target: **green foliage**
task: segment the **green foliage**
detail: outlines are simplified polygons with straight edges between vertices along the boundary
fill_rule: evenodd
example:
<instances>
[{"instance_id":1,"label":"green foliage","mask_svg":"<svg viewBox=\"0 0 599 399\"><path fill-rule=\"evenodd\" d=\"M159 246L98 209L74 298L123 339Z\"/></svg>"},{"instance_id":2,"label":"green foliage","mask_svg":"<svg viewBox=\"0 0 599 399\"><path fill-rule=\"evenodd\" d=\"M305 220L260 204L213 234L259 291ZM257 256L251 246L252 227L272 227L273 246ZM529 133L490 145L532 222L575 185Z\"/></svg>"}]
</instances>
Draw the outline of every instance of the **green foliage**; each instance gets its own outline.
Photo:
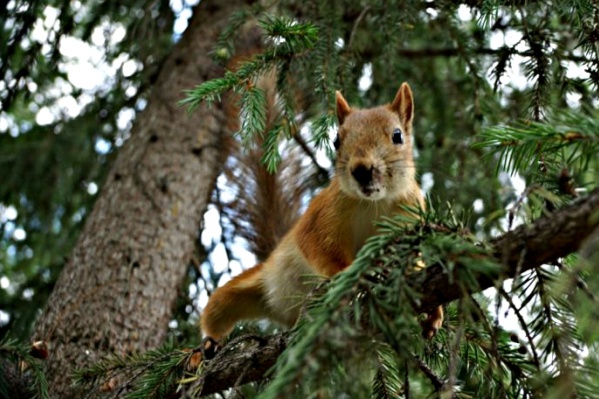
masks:
<instances>
[{"instance_id":1,"label":"green foliage","mask_svg":"<svg viewBox=\"0 0 599 399\"><path fill-rule=\"evenodd\" d=\"M334 157L333 147L331 145L329 135L329 131L335 126L336 122L336 116L332 113L328 113L315 119L313 123L313 139L315 146L318 150L325 150L326 153L329 159L333 159Z\"/></svg>"},{"instance_id":2,"label":"green foliage","mask_svg":"<svg viewBox=\"0 0 599 399\"><path fill-rule=\"evenodd\" d=\"M91 386L93 390L98 390L107 385L123 394L125 399L161 399L167 397L177 391L178 384L186 375L185 368L194 352L188 351L175 350L173 343L168 343L162 347L142 354L120 355L115 354L89 367L77 370L74 377L75 383Z\"/></svg>"},{"instance_id":3,"label":"green foliage","mask_svg":"<svg viewBox=\"0 0 599 399\"><path fill-rule=\"evenodd\" d=\"M483 296L467 297L448 307L445 326L432 341L422 340L412 305L418 302L418 295L405 284L406 271L420 258L427 264L440 263L448 272L458 260L463 265L458 282L464 292L477 291L474 273L487 273L499 266L484 260L484 250L464 228L463 222L452 216L451 210L442 214L434 210L414 224L403 216L381 224L381 235L369 240L352 266L345 272L333 278L324 294L310 302L305 316L294 329L290 345L278 361L275 376L260 398L300 397L328 385L326 380L338 378L336 364L350 364L358 359L363 362L374 354L373 397L390 397L407 396L424 397L433 393L453 392L456 397L499 397L516 398L549 397L553 390L575 393L584 397L595 397L599 382L594 376L598 371L588 364L581 350L584 346L568 296L574 292L576 280L570 277L572 272L565 265L562 273L543 267L526 274L493 301ZM501 328L499 311L503 298L511 305L509 311L515 313L528 340L522 342L517 334ZM352 396L359 387L357 380L352 385L340 387L336 392ZM353 348L350 353L340 348ZM517 307L514 298L521 298ZM303 381L295 386L292 381ZM491 314L494 305L497 314Z\"/></svg>"},{"instance_id":4,"label":"green foliage","mask_svg":"<svg viewBox=\"0 0 599 399\"><path fill-rule=\"evenodd\" d=\"M214 79L201 84L194 89L187 92L187 98L181 101L180 105L189 105L190 111L205 101L209 105L215 101L220 100L220 96L225 92L232 89L241 90L250 90L254 87L251 83L275 64L296 55L302 51L312 48L317 38L317 30L312 24L296 24L290 20L275 18L269 18L262 21L261 26L266 30L266 35L270 40L270 46L264 53L254 57L251 61L245 62L235 71L228 71L223 78Z\"/></svg>"},{"instance_id":5,"label":"green foliage","mask_svg":"<svg viewBox=\"0 0 599 399\"><path fill-rule=\"evenodd\" d=\"M599 185L597 95L599 64L597 45L598 6L589 0L533 2L488 0L476 2L365 1L303 2L284 0L267 10L259 4L237 10L216 42L212 56L223 64L234 56L235 41L246 21L257 20L264 34L265 50L220 78L199 84L181 103L193 109L203 102L210 105L232 89L239 97L240 130L236 136L242 147L263 146L262 163L273 173L281 161L281 140L293 142L306 130L306 159L317 159L310 151L321 151L334 158L330 138L336 124L334 93L340 89L353 107L366 107L390 101L402 81L409 81L415 93L415 135L417 170L430 195L450 204L443 213L435 206L418 221L399 218L382 223L381 235L370 240L352 266L326 285L326 292L309 303L307 314L293 330L293 338L264 393L250 390L247 397L344 397L448 397L468 398L597 397L599 378L597 316L597 243L585 245L585 253L529 272L509 283L498 282L494 292L469 296L448 306L445 326L431 342L423 340L413 306L419 297L404 280L417 260L441 265L447 273L459 263L468 266L457 271L464 291L476 290L476 276L494 271L498 265L484 260L488 240L518 223L525 223ZM100 185L116 152L130 131L117 123L122 109L135 114L144 108L144 98L174 41L173 22L176 16L168 1L91 1L77 9L65 0L44 2L7 2L1 11L8 16L0 33L0 127L7 125L0 133L0 276L10 280L10 289L0 288L0 307L10 321L0 327L0 336L26 334L52 286L95 198L87 191L91 183ZM136 386L128 397L159 397L177 387L188 355L170 346L143 355L115 356L78 373L79 380L99 385L119 375ZM104 32L102 59L109 63L128 58L142 65L131 76L124 75L121 61L111 81L97 90L79 89L65 70L69 58L61 53L60 42L73 38L88 41ZM196 300L222 276L201 262L208 257L201 247L190 275L197 287ZM76 117L58 111L50 124L36 122L40 109L62 110L56 102L66 95L83 105ZM59 11L46 40L33 37L35 24L43 24L47 6ZM177 304L180 338L195 333L188 325L190 297ZM260 79L276 73L274 117ZM235 235L221 234L230 262ZM8 206L17 209L15 220L1 219ZM120 41L108 40L120 28L128 34ZM19 227L28 233L19 241L13 234ZM215 251L221 242L209 245L205 252ZM23 359L27 351L10 352ZM109 148L99 152L99 143Z\"/></svg>"},{"instance_id":6,"label":"green foliage","mask_svg":"<svg viewBox=\"0 0 599 399\"><path fill-rule=\"evenodd\" d=\"M14 339L5 338L0 341L0 397L5 398L9 398L11 393L10 389L12 388L6 378L9 373L7 369L10 368L14 371L10 374L24 376L31 385L27 387L33 394L32 399L49 399L48 388L47 382L45 377L41 360L31 355L31 345Z\"/></svg>"},{"instance_id":7,"label":"green foliage","mask_svg":"<svg viewBox=\"0 0 599 399\"><path fill-rule=\"evenodd\" d=\"M373 395L383 397L389 391L399 390L397 375L386 385L385 381L391 378L385 368L400 370L398 374L420 372L421 365L415 360L415 356L423 356L434 345L443 345L440 337L430 344L422 338L413 304L418 302L419 295L405 282L405 278L421 259L425 264L440 263L448 271L452 269L454 262L472 259L467 264L472 266L460 271L460 281L465 291L476 289L473 273L494 270L498 266L492 263L481 263L479 255L482 251L464 230L461 222L456 221L446 225L450 212L441 214L434 211L420 216L422 220L416 221L417 214L411 213L388 220L381 224L380 235L372 238L366 243L349 269L335 276L324 294L311 301L307 307L307 313L295 327L289 347L279 359L275 376L261 398L271 398L311 392L319 388L332 372L337 377L335 369L322 369L325 364L351 364L352 360L366 356L373 346L388 345L384 352L377 355L380 366L374 376ZM450 356L438 350L428 358L439 365L443 363L437 356L445 357L445 367ZM349 395L356 395L354 389L359 386L355 383L342 392ZM430 387L424 387L420 393L431 392ZM293 381L302 380L301 386L294 386ZM349 354L340 349L353 347ZM465 328L461 324L456 330Z\"/></svg>"},{"instance_id":8,"label":"green foliage","mask_svg":"<svg viewBox=\"0 0 599 399\"><path fill-rule=\"evenodd\" d=\"M260 12L260 9L253 10L249 8L243 8L233 12L229 19L228 23L224 30L220 34L217 43L213 52L213 56L215 59L225 61L229 59L235 50L235 39L238 32L249 19L257 13ZM260 7L258 3L255 7Z\"/></svg>"},{"instance_id":9,"label":"green foliage","mask_svg":"<svg viewBox=\"0 0 599 399\"><path fill-rule=\"evenodd\" d=\"M242 120L241 131L245 133L241 138L242 143L246 148L255 141L257 136L261 135L264 131L266 127L266 112L267 108L265 95L263 90L254 86L252 86L242 93L240 108L240 117Z\"/></svg>"},{"instance_id":10,"label":"green foliage","mask_svg":"<svg viewBox=\"0 0 599 399\"><path fill-rule=\"evenodd\" d=\"M498 171L504 170L512 174L518 173L526 177L532 183L550 183L545 181L547 173L555 177L566 167L573 175L582 177L576 184L583 186L592 186L597 184L597 174L595 158L599 150L599 120L594 117L580 113L562 112L554 115L543 122L526 122L517 124L513 126L495 126L485 129L481 134L481 141L476 145L493 150L489 154L497 154L499 158L498 164ZM553 183L558 183L557 178Z\"/></svg>"},{"instance_id":11,"label":"green foliage","mask_svg":"<svg viewBox=\"0 0 599 399\"><path fill-rule=\"evenodd\" d=\"M397 366L397 357L393 351L389 348L384 346L378 348L376 368L376 373L373 379L372 393L371 398L374 399L388 399L400 397L403 391L402 383L399 378L400 376L399 368Z\"/></svg>"},{"instance_id":12,"label":"green foliage","mask_svg":"<svg viewBox=\"0 0 599 399\"><path fill-rule=\"evenodd\" d=\"M224 77L208 81L187 92L187 98L181 101L180 105L188 105L191 111L205 101L209 105L219 100L224 92L234 90L241 94L240 107L241 128L238 134L245 149L256 140L256 136L265 134L263 162L271 173L275 172L280 160L278 145L281 133L285 133L286 137L292 137L297 129L295 122L295 110L287 86L288 75L290 71L290 63L303 52L314 48L318 35L318 30L313 24L301 24L289 19L266 16L260 22L268 46L264 53L254 56L252 60L244 63L236 71L227 71ZM273 67L277 72L277 93L282 114L274 127L266 132L267 105L264 91L256 86L263 75L272 71ZM233 22L239 27L245 14L237 14ZM223 40L232 36L231 31L226 31Z\"/></svg>"}]
</instances>

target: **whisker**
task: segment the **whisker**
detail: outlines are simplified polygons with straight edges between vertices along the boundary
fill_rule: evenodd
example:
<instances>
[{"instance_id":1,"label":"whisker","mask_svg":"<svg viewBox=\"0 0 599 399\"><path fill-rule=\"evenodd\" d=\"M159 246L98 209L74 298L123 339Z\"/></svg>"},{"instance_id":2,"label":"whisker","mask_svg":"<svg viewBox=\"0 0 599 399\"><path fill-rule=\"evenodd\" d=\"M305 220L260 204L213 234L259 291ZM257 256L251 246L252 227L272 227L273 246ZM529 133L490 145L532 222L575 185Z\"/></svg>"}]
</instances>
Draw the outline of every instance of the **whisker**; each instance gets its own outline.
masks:
<instances>
[{"instance_id":1,"label":"whisker","mask_svg":"<svg viewBox=\"0 0 599 399\"><path fill-rule=\"evenodd\" d=\"M390 157L386 157L384 156L380 158L383 159L387 162L404 161L410 158L408 157L402 156Z\"/></svg>"},{"instance_id":2,"label":"whisker","mask_svg":"<svg viewBox=\"0 0 599 399\"><path fill-rule=\"evenodd\" d=\"M396 170L409 169L414 169L417 167L414 165L388 165L387 168L394 171Z\"/></svg>"}]
</instances>

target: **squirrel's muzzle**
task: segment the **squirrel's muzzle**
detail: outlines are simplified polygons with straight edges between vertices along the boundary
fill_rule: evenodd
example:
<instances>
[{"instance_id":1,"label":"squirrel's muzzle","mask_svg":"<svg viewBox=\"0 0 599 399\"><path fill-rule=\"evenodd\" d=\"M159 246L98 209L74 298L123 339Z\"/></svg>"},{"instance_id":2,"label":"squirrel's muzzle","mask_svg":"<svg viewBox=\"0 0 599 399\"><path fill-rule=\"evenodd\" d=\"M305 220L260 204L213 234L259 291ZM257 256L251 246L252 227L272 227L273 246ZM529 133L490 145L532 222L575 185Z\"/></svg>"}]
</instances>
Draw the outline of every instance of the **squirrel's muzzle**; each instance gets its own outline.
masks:
<instances>
[{"instance_id":1,"label":"squirrel's muzzle","mask_svg":"<svg viewBox=\"0 0 599 399\"><path fill-rule=\"evenodd\" d=\"M374 166L368 167L362 164L360 164L354 168L351 173L354 178L362 187L366 187L372 184L373 180Z\"/></svg>"}]
</instances>

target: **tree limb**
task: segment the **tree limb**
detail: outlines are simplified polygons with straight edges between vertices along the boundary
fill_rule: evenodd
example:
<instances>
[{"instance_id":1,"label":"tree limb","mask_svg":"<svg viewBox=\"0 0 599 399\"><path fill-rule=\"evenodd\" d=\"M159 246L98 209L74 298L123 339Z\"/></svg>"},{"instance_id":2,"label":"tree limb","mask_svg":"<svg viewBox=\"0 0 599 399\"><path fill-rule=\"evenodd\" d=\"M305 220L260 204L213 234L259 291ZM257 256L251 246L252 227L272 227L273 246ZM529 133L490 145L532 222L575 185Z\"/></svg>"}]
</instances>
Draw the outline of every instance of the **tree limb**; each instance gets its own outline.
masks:
<instances>
[{"instance_id":1,"label":"tree limb","mask_svg":"<svg viewBox=\"0 0 599 399\"><path fill-rule=\"evenodd\" d=\"M513 277L523 272L556 260L578 250L584 242L599 225L599 188L586 197L537 220L531 224L521 226L492 240L490 244L491 249L488 256L503 265L499 272L491 275L479 273L475 276L479 284L476 292L497 285L497 281ZM275 363L278 357L287 346L289 335L284 333L260 338L252 337L246 339L242 337L225 346L215 359L206 363L198 381L192 385L203 396L242 384L263 379L267 372ZM408 283L422 294L417 310L424 312L464 296L463 287L456 282L457 269L467 266L457 264L451 276L445 273L442 265L434 264L421 271L408 276ZM247 345L243 341L251 340L255 344Z\"/></svg>"},{"instance_id":2,"label":"tree limb","mask_svg":"<svg viewBox=\"0 0 599 399\"><path fill-rule=\"evenodd\" d=\"M289 339L289 334L285 332L279 334L257 338L257 336L241 337L229 343L210 361L205 363L199 379L186 390L185 398L201 397L250 382L263 379L268 371L275 363L279 355L286 349Z\"/></svg>"},{"instance_id":3,"label":"tree limb","mask_svg":"<svg viewBox=\"0 0 599 399\"><path fill-rule=\"evenodd\" d=\"M496 281L514 277L518 274L558 259L578 250L585 239L589 237L593 231L599 224L599 219L596 214L599 210L599 189L596 189L587 197L563 208L547 216L540 218L530 225L523 225L491 241L492 250L489 256L504 265L500 274L492 275L477 274L477 279L480 291L496 285ZM413 282L422 281L415 285L423 295L418 311L426 311L459 298L463 296L462 288L455 280L444 274L441 265L432 265L423 270L424 278L415 275L408 280ZM458 269L460 265L453 269Z\"/></svg>"},{"instance_id":4,"label":"tree limb","mask_svg":"<svg viewBox=\"0 0 599 399\"><path fill-rule=\"evenodd\" d=\"M408 58L446 57L452 57L460 55L460 49L456 47L447 47L445 48L425 48L417 49L401 48L394 51L399 55ZM522 51L509 47L505 46L496 49L481 47L473 50L474 53L482 55L518 55L524 57L532 57L534 54L529 50ZM560 55L563 59L574 62L580 62L597 63L597 60L583 56L576 55L571 53L567 53Z\"/></svg>"}]
</instances>

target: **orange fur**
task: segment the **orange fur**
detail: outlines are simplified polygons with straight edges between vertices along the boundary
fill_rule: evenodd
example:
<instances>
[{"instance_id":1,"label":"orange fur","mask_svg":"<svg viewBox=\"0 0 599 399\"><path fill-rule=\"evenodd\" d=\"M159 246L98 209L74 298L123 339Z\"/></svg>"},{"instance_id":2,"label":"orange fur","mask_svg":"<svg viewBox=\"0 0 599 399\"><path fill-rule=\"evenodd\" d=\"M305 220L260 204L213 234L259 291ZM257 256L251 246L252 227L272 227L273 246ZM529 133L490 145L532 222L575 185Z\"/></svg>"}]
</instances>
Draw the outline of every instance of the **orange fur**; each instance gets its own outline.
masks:
<instances>
[{"instance_id":1,"label":"orange fur","mask_svg":"<svg viewBox=\"0 0 599 399\"><path fill-rule=\"evenodd\" d=\"M412 122L414 107L411 88L403 82L392 104L364 110L352 109L341 94L337 91L337 112L340 126L338 134L339 146L337 153L336 173L329 186L314 198L305 213L277 246L264 263L246 271L215 291L202 315L201 325L204 334L216 340L225 338L238 320L268 317L289 326L296 322L304 298L319 281L319 277L329 277L343 270L354 260L357 253L367 239L376 233L375 222L384 216L389 216L402 212L401 206L407 205L424 207L424 199L415 178L415 168L412 155ZM442 307L430 313L423 327L434 332L440 327L443 318ZM392 138L396 128L401 130L402 139L401 143L394 143Z\"/></svg>"},{"instance_id":2,"label":"orange fur","mask_svg":"<svg viewBox=\"0 0 599 399\"><path fill-rule=\"evenodd\" d=\"M235 277L224 286L216 290L210 298L210 300L202 315L202 330L209 333L209 336L219 339L227 335L237 320L247 318L257 318L267 316L264 312L265 307L264 300L264 291L261 283L260 274L262 270L262 264L259 264L254 267L245 271L241 274Z\"/></svg>"}]
</instances>

